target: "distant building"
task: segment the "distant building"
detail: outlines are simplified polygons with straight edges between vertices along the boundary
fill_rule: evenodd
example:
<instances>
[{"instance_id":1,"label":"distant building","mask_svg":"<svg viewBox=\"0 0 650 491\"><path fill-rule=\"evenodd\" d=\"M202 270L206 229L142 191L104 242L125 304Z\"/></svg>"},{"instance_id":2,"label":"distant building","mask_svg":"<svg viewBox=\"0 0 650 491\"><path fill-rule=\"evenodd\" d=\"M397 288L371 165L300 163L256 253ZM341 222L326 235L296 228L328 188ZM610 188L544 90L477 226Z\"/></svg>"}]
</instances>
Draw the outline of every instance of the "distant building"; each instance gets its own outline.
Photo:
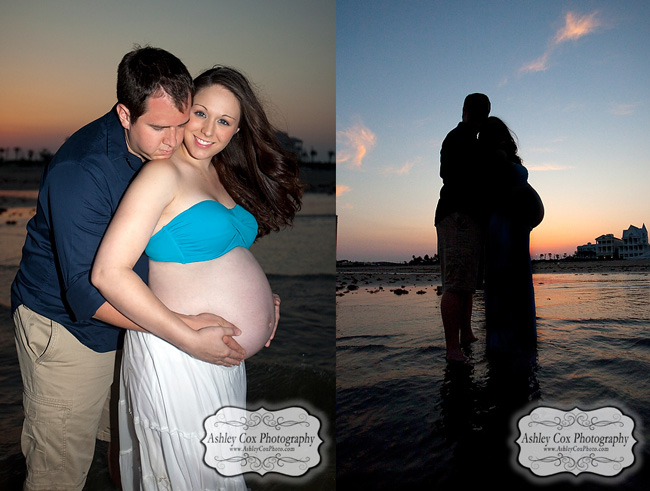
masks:
<instances>
[{"instance_id":1,"label":"distant building","mask_svg":"<svg viewBox=\"0 0 650 491\"><path fill-rule=\"evenodd\" d=\"M585 245L579 246L577 248L576 257L583 258L597 258L597 245L589 242Z\"/></svg>"},{"instance_id":2,"label":"distant building","mask_svg":"<svg viewBox=\"0 0 650 491\"><path fill-rule=\"evenodd\" d=\"M620 252L620 256L623 258L632 258L650 255L650 245L648 241L648 232L644 223L641 229L632 225L627 230L623 231L622 241L623 243Z\"/></svg>"},{"instance_id":3,"label":"distant building","mask_svg":"<svg viewBox=\"0 0 650 491\"><path fill-rule=\"evenodd\" d=\"M600 236L595 239L597 244L596 249L596 254L598 258L619 258L620 256L619 250L623 243L621 239L617 238L612 234L606 234Z\"/></svg>"},{"instance_id":4,"label":"distant building","mask_svg":"<svg viewBox=\"0 0 650 491\"><path fill-rule=\"evenodd\" d=\"M578 247L575 256L579 258L613 258L617 259L640 258L650 258L650 244L648 238L648 232L644 223L641 228L631 225L627 230L623 231L622 240L616 237L612 234L605 234L596 238L596 244L588 243Z\"/></svg>"}]
</instances>

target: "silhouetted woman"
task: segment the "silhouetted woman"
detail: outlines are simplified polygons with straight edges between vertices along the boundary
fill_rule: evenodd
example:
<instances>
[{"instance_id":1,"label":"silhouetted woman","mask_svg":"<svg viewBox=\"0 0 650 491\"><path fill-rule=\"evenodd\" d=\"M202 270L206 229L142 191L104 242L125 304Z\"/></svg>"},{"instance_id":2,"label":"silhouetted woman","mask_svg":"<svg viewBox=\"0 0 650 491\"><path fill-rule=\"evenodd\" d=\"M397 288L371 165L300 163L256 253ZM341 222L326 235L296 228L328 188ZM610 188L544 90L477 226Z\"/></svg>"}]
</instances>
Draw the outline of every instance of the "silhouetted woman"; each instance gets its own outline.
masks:
<instances>
[{"instance_id":1,"label":"silhouetted woman","mask_svg":"<svg viewBox=\"0 0 650 491\"><path fill-rule=\"evenodd\" d=\"M532 229L542 221L544 211L541 198L527 182L528 172L518 154L518 148L510 130L503 121L496 117L489 117L480 132L479 139L489 157L488 164L499 181L495 189L495 203L488 220L485 255L485 292L487 348L489 354L525 355L534 354L536 347L536 318L531 259L529 249L529 235Z\"/></svg>"}]
</instances>

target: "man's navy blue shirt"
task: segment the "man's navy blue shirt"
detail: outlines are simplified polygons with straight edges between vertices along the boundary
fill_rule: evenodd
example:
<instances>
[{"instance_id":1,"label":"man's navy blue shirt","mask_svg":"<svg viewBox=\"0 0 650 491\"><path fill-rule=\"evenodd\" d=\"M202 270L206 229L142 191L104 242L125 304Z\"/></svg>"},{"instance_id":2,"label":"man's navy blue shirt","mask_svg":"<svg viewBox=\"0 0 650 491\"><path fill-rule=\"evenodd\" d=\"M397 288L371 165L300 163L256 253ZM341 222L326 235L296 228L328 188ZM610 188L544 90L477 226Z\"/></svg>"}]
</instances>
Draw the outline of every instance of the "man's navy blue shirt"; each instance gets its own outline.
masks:
<instances>
[{"instance_id":1,"label":"man's navy blue shirt","mask_svg":"<svg viewBox=\"0 0 650 491\"><path fill-rule=\"evenodd\" d=\"M80 129L65 142L43 173L40 184L36 214L29 222L19 270L12 286L12 311L22 304L35 312L63 325L83 344L99 353L114 350L118 347L121 329L91 318L106 300L91 283L90 276L93 261L104 233L127 187L143 164L141 159L128 151L124 132L114 107L109 113ZM148 263L144 255L133 269L146 281L148 272Z\"/></svg>"}]
</instances>

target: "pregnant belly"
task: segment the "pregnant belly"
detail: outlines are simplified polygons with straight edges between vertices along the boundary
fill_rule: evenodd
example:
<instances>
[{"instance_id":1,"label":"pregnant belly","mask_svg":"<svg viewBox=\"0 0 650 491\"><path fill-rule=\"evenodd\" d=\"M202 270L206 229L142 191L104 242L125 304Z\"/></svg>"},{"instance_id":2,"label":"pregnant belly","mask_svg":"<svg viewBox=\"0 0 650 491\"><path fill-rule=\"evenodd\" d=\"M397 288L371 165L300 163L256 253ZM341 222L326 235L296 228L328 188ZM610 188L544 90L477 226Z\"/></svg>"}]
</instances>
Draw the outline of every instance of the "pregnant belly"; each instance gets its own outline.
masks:
<instances>
[{"instance_id":1,"label":"pregnant belly","mask_svg":"<svg viewBox=\"0 0 650 491\"><path fill-rule=\"evenodd\" d=\"M156 295L170 310L184 314L197 314L207 312L217 314L241 329L242 334L234 339L246 350L247 359L263 347L271 335L274 323L274 305L271 289L265 274L252 254L245 248L237 247L221 257L208 261L185 264L150 261L149 286Z\"/></svg>"}]
</instances>

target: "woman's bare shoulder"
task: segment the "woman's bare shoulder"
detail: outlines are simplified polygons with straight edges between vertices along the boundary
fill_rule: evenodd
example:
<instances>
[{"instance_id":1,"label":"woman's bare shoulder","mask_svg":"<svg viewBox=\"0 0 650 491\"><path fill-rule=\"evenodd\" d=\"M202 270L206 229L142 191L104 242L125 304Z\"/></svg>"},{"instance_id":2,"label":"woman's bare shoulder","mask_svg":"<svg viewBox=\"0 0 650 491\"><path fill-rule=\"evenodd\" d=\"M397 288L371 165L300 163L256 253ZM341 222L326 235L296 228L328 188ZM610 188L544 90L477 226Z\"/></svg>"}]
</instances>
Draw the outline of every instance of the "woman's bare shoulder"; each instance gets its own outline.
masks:
<instances>
[{"instance_id":1,"label":"woman's bare shoulder","mask_svg":"<svg viewBox=\"0 0 650 491\"><path fill-rule=\"evenodd\" d=\"M165 159L163 160L153 160L144 164L138 175L136 180L145 185L161 186L168 187L174 187L178 184L181 174L178 167L172 159Z\"/></svg>"},{"instance_id":2,"label":"woman's bare shoulder","mask_svg":"<svg viewBox=\"0 0 650 491\"><path fill-rule=\"evenodd\" d=\"M173 159L164 159L152 160L145 163L140 171L140 174L145 174L150 176L171 177L178 177L179 173L178 166Z\"/></svg>"},{"instance_id":3,"label":"woman's bare shoulder","mask_svg":"<svg viewBox=\"0 0 650 491\"><path fill-rule=\"evenodd\" d=\"M153 160L145 163L134 180L129 187L126 195L133 196L135 200L149 199L159 200L160 199L167 203L171 201L177 193L179 180L179 172L170 158L163 160Z\"/></svg>"}]
</instances>

